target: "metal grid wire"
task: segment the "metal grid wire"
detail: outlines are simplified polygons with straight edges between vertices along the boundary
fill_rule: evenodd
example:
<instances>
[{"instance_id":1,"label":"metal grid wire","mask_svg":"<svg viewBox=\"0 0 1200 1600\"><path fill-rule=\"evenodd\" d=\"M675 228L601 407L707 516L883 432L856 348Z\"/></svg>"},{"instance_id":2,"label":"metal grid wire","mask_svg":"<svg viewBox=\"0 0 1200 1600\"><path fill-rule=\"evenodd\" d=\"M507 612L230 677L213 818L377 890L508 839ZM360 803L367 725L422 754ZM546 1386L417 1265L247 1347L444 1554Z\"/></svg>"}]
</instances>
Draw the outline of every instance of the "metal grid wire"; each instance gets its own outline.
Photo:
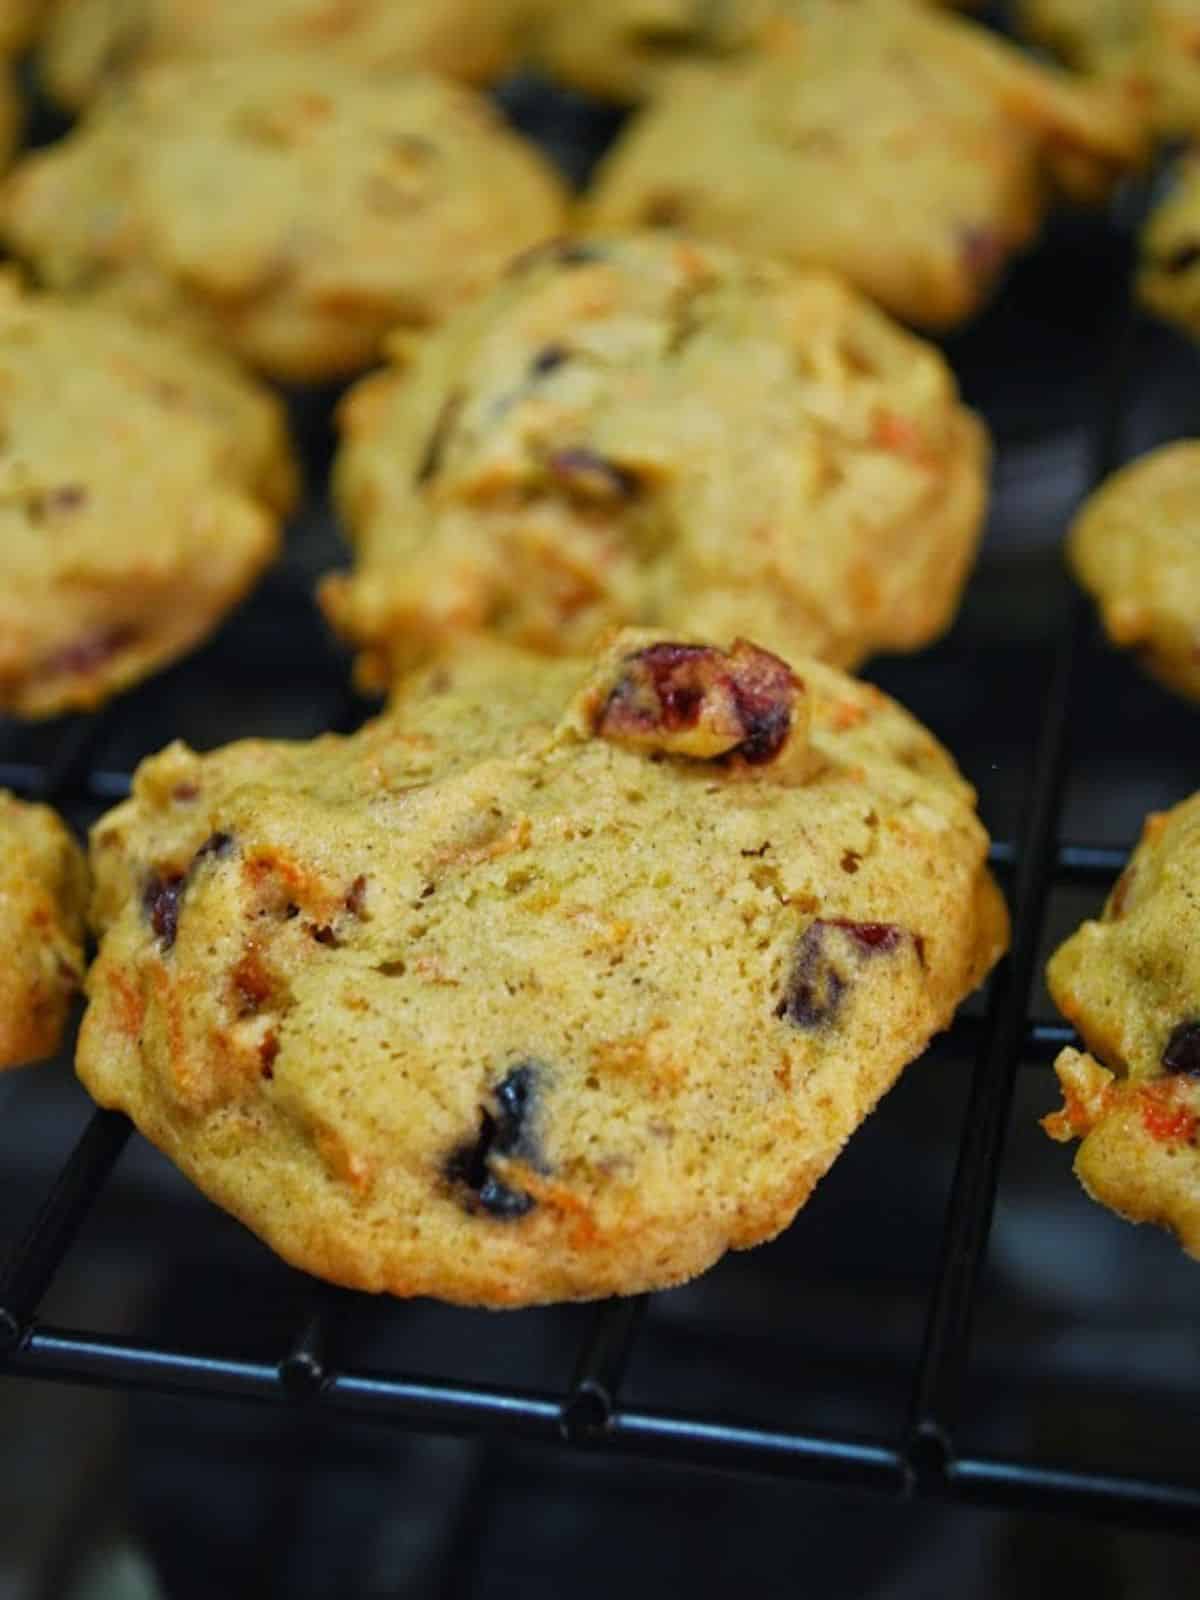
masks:
<instances>
[{"instance_id":1,"label":"metal grid wire","mask_svg":"<svg viewBox=\"0 0 1200 1600\"><path fill-rule=\"evenodd\" d=\"M465 1433L481 1430L551 1445L584 1446L676 1464L743 1471L874 1490L893 1497L934 1496L980 1505L1054 1510L1188 1533L1197 1527L1200 1487L1186 1482L960 1450L962 1391L1017 1067L1023 1061L1046 1063L1074 1035L1065 1027L1032 1019L1030 1001L1050 893L1062 885L1107 886L1128 852L1063 840L1060 824L1085 606L1076 598L1059 642L1043 706L1022 828L992 848L992 863L1008 884L1014 934L1011 953L991 978L985 1015L959 1017L944 1047L975 1062L920 1352L911 1375L907 1419L898 1436L854 1437L796 1427L768 1427L693 1410L638 1409L622 1403L622 1382L646 1307L645 1297L600 1305L578 1350L573 1375L562 1392L410 1378L401 1373L339 1367L328 1355L338 1315L334 1297L315 1292L291 1338L273 1360L232 1358L134 1338L46 1325L38 1317L45 1295L126 1146L132 1126L117 1112L95 1112L31 1225L0 1274L0 1374L164 1393L249 1400L394 1423L409 1429ZM74 723L51 764L0 767L0 781L78 815L120 796L128 778L94 766L94 755L122 712L118 706L101 717ZM1095 426L1093 479L1104 475L1118 460L1128 326L1117 337L1103 413Z\"/></svg>"}]
</instances>

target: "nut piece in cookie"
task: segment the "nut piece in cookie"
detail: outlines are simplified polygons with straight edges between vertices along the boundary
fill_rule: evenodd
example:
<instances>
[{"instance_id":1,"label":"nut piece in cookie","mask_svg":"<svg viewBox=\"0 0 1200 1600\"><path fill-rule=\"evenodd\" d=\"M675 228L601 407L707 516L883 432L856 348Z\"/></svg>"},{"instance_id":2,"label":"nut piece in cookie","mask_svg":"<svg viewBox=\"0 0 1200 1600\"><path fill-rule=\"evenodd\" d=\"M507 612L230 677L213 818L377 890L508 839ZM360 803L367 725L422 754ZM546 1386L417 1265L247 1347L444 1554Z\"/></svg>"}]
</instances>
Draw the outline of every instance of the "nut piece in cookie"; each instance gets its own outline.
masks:
<instances>
[{"instance_id":1,"label":"nut piece in cookie","mask_svg":"<svg viewBox=\"0 0 1200 1600\"><path fill-rule=\"evenodd\" d=\"M301 745L250 741L200 756L176 744L139 768L132 797L93 829L94 918L101 940L76 1062L97 1101L122 1108L212 1198L303 1269L355 1287L503 1307L671 1286L786 1227L863 1117L990 969L1007 937L972 791L931 736L882 693L816 661L783 662L751 642L722 647L649 630L618 634L599 658L551 660L487 638L471 641L402 679L385 713L354 735Z\"/></svg>"},{"instance_id":2,"label":"nut piece in cookie","mask_svg":"<svg viewBox=\"0 0 1200 1600\"><path fill-rule=\"evenodd\" d=\"M1200 912L1193 889L1200 856L1200 798L1198 794L1166 813L1148 817L1140 843L1098 920L1086 922L1056 953L1048 968L1049 989L1058 1007L1080 1033L1087 1051L1064 1049L1055 1065L1065 1104L1042 1123L1057 1141L1080 1140L1074 1168L1089 1195L1131 1221L1151 1221L1172 1230L1187 1253L1200 1258Z\"/></svg>"},{"instance_id":3,"label":"nut piece in cookie","mask_svg":"<svg viewBox=\"0 0 1200 1600\"><path fill-rule=\"evenodd\" d=\"M0 1070L45 1058L57 1050L73 1000L82 987L84 967L84 915L87 893L87 877L83 853L59 817L47 807L23 802L0 790L0 936L6 955L0 974Z\"/></svg>"},{"instance_id":4,"label":"nut piece in cookie","mask_svg":"<svg viewBox=\"0 0 1200 1600\"><path fill-rule=\"evenodd\" d=\"M546 654L589 653L616 625L653 626L683 637L746 638L788 660L803 653L850 665L876 649L918 649L950 622L976 547L986 500L988 441L941 355L835 279L664 236L553 241L515 260L495 288L430 334L396 341L394 364L360 382L340 408L344 440L335 467L335 493L355 549L355 567L322 583L321 603L337 629L360 648L359 677L374 686L465 634L489 631Z\"/></svg>"},{"instance_id":5,"label":"nut piece in cookie","mask_svg":"<svg viewBox=\"0 0 1200 1600\"><path fill-rule=\"evenodd\" d=\"M248 591L277 552L280 516L291 504L294 476L280 404L220 352L92 303L21 291L9 277L0 280L0 426L6 446L0 460L0 710L31 718L95 706L196 646Z\"/></svg>"},{"instance_id":6,"label":"nut piece in cookie","mask_svg":"<svg viewBox=\"0 0 1200 1600\"><path fill-rule=\"evenodd\" d=\"M1157 449L1117 472L1088 499L1069 533L1068 558L1078 580L1096 599L1107 634L1115 645L1135 651L1140 664L1175 691L1200 700L1200 441L1180 441Z\"/></svg>"},{"instance_id":7,"label":"nut piece in cookie","mask_svg":"<svg viewBox=\"0 0 1200 1600\"><path fill-rule=\"evenodd\" d=\"M374 74L315 52L279 52L153 65L105 94L66 138L21 160L0 193L0 234L41 280L55 289L96 293L166 321L193 324L272 377L293 383L329 380L368 366L390 329L432 325L494 278L512 255L561 230L565 193L547 163L480 96L460 85L422 74Z\"/></svg>"},{"instance_id":8,"label":"nut piece in cookie","mask_svg":"<svg viewBox=\"0 0 1200 1600\"><path fill-rule=\"evenodd\" d=\"M729 67L675 71L658 99L634 119L602 164L584 206L585 220L595 229L664 228L767 253L800 266L835 270L894 314L923 327L950 327L973 315L991 294L1007 265L1036 235L1056 184L1085 199L1102 195L1145 151L1141 123L1118 92L1043 66L975 24L905 0L804 0L779 49L760 51Z\"/></svg>"}]
</instances>

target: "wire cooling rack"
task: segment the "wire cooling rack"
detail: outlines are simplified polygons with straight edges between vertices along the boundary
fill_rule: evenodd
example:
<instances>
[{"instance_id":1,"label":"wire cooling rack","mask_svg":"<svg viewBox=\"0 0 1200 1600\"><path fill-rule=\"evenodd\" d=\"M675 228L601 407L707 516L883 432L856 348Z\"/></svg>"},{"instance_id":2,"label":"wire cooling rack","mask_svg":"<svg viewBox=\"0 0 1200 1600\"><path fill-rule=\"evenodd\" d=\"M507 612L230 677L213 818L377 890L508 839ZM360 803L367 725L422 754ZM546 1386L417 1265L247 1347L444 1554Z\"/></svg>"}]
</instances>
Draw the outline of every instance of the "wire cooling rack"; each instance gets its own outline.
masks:
<instances>
[{"instance_id":1,"label":"wire cooling rack","mask_svg":"<svg viewBox=\"0 0 1200 1600\"><path fill-rule=\"evenodd\" d=\"M939 1497L982 1505L1053 1510L1190 1533L1199 1526L1200 1483L1121 1467L993 1453L965 1444L964 1386L1018 1066L1048 1064L1072 1030L1037 1016L1032 999L1051 895L1065 886L1085 887L1094 905L1124 862L1129 841L1105 846L1067 838L1063 830L1064 790L1072 775L1071 731L1081 703L1080 660L1088 626L1085 605L1071 601L1039 700L1019 826L992 846L992 862L1008 891L1013 920L1012 950L989 982L984 1010L962 1015L934 1049L974 1063L919 1349L908 1376L909 1399L904 1424L870 1434L763 1422L705 1409L630 1405L623 1398L627 1368L643 1328L646 1297L603 1303L591 1316L568 1383L556 1389L433 1378L339 1363L332 1354L344 1300L314 1290L290 1337L268 1359L47 1323L39 1314L56 1275L109 1183L133 1130L123 1115L94 1112L0 1275L0 1375L125 1389L260 1402L331 1417L368 1418L414 1430L492 1435L656 1460L663 1464L733 1470L874 1490L891 1497ZM33 755L0 756L0 783L56 804L78 822L127 792L130 771L102 756L131 714L120 702L100 717L73 721ZM1113 347L1090 441L1093 482L1122 458L1133 322L1132 313L1103 337ZM132 730L124 747L153 749L145 731Z\"/></svg>"}]
</instances>

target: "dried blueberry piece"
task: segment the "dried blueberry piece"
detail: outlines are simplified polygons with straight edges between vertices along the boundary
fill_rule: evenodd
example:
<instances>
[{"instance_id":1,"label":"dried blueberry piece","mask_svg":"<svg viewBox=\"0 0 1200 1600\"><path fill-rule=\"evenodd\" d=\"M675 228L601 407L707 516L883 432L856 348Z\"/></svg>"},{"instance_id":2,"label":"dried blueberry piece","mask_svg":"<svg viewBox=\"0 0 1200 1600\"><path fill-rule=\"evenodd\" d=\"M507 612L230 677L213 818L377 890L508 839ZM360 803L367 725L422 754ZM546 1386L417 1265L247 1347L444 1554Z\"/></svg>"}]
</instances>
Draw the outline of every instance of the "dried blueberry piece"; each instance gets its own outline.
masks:
<instances>
[{"instance_id":1,"label":"dried blueberry piece","mask_svg":"<svg viewBox=\"0 0 1200 1600\"><path fill-rule=\"evenodd\" d=\"M1181 1023L1173 1030L1161 1057L1162 1065L1168 1072L1200 1078L1200 1019Z\"/></svg>"},{"instance_id":2,"label":"dried blueberry piece","mask_svg":"<svg viewBox=\"0 0 1200 1600\"><path fill-rule=\"evenodd\" d=\"M176 872L167 874L151 873L143 889L142 905L153 932L164 951L169 951L176 941L181 901L186 882L184 874Z\"/></svg>"},{"instance_id":3,"label":"dried blueberry piece","mask_svg":"<svg viewBox=\"0 0 1200 1600\"><path fill-rule=\"evenodd\" d=\"M638 478L624 467L583 446L556 451L547 460L548 469L568 490L588 499L601 501L630 500L639 494L641 486Z\"/></svg>"},{"instance_id":4,"label":"dried blueberry piece","mask_svg":"<svg viewBox=\"0 0 1200 1600\"><path fill-rule=\"evenodd\" d=\"M1168 275L1180 275L1194 267L1200 263L1200 242L1190 242L1178 246L1159 262L1160 269Z\"/></svg>"},{"instance_id":5,"label":"dried blueberry piece","mask_svg":"<svg viewBox=\"0 0 1200 1600\"><path fill-rule=\"evenodd\" d=\"M502 1182L491 1170L490 1164L494 1155L520 1159L537 1168L543 1165L532 1128L537 1096L537 1070L533 1063L524 1063L512 1069L493 1091L494 1111L481 1107L479 1132L474 1142L458 1146L447 1159L444 1170L449 1181L468 1190L467 1210L481 1210L498 1220L514 1220L527 1214L536 1205L533 1197Z\"/></svg>"},{"instance_id":6,"label":"dried blueberry piece","mask_svg":"<svg viewBox=\"0 0 1200 1600\"><path fill-rule=\"evenodd\" d=\"M836 1018L850 981L844 963L839 967L829 946L829 930L837 930L851 942L854 957L870 960L895 951L907 936L905 930L891 924L861 922L848 919L817 919L808 926L797 945L784 996L777 1006L775 1014L806 1030L819 1030L831 1026Z\"/></svg>"},{"instance_id":7,"label":"dried blueberry piece","mask_svg":"<svg viewBox=\"0 0 1200 1600\"><path fill-rule=\"evenodd\" d=\"M543 377L556 370L568 360L568 353L562 345L551 344L545 346L535 354L530 363L530 374L534 377Z\"/></svg>"},{"instance_id":8,"label":"dried blueberry piece","mask_svg":"<svg viewBox=\"0 0 1200 1600\"><path fill-rule=\"evenodd\" d=\"M219 831L213 833L200 847L193 858L192 871L203 860L210 857L223 860L230 854L234 842L231 834Z\"/></svg>"}]
</instances>

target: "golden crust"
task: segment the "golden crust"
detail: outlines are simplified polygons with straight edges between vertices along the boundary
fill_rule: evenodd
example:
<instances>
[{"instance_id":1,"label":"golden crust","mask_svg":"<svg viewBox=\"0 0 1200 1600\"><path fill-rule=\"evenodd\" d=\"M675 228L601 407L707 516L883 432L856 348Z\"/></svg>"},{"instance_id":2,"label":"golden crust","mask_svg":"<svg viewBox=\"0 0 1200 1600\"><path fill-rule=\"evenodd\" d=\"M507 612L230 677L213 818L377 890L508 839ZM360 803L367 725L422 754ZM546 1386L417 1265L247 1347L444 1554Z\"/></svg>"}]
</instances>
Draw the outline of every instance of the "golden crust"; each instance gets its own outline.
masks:
<instances>
[{"instance_id":1,"label":"golden crust","mask_svg":"<svg viewBox=\"0 0 1200 1600\"><path fill-rule=\"evenodd\" d=\"M1140 663L1167 685L1192 698L1200 699L1200 441L1181 441L1159 448L1115 473L1086 503L1068 535L1068 558L1078 580L1096 599L1108 635L1117 646L1135 650Z\"/></svg>"},{"instance_id":2,"label":"golden crust","mask_svg":"<svg viewBox=\"0 0 1200 1600\"><path fill-rule=\"evenodd\" d=\"M563 187L536 150L507 128L487 102L466 88L428 76L368 73L312 54L278 54L225 61L168 63L148 68L106 95L67 139L21 160L0 194L0 232L52 288L97 290L141 311L173 319L178 307L221 342L277 379L300 382L330 379L367 366L392 326L432 324L492 278L513 254L562 229Z\"/></svg>"},{"instance_id":3,"label":"golden crust","mask_svg":"<svg viewBox=\"0 0 1200 1600\"><path fill-rule=\"evenodd\" d=\"M623 634L597 663L549 662L485 641L405 681L388 713L353 737L291 746L249 741L201 758L177 744L140 768L132 798L94 829L94 918L102 936L77 1058L81 1079L101 1104L119 1106L209 1195L302 1268L355 1287L502 1307L672 1285L785 1227L850 1133L996 959L1007 935L970 789L932 738L883 694L816 663L797 663L796 680L746 645L730 655L648 634ZM641 715L656 702L628 674L645 662L659 690L664 741L657 751L605 736L614 706ZM679 756L676 729L709 698L721 758ZM730 693L748 719L746 740L726 751Z\"/></svg>"},{"instance_id":4,"label":"golden crust","mask_svg":"<svg viewBox=\"0 0 1200 1600\"><path fill-rule=\"evenodd\" d=\"M659 100L636 119L605 160L583 205L584 223L604 231L649 225L675 228L843 274L890 311L918 324L939 327L956 324L979 309L1009 261L1037 232L1055 180L1085 198L1097 195L1144 153L1141 128L1117 95L1037 64L973 24L895 0L864 0L852 8L837 0L809 0L789 49L722 69L679 69Z\"/></svg>"},{"instance_id":5,"label":"golden crust","mask_svg":"<svg viewBox=\"0 0 1200 1600\"><path fill-rule=\"evenodd\" d=\"M198 643L250 588L277 550L279 514L291 503L295 480L280 406L220 353L91 305L21 292L11 277L0 281L0 420L7 446L0 467L0 708L28 718L93 707Z\"/></svg>"},{"instance_id":6,"label":"golden crust","mask_svg":"<svg viewBox=\"0 0 1200 1600\"><path fill-rule=\"evenodd\" d=\"M1048 967L1048 983L1055 1003L1080 1033L1089 1053L1064 1049L1055 1066L1065 1099L1064 1109L1045 1119L1046 1131L1059 1140L1081 1139L1074 1170L1096 1200L1135 1222L1149 1221L1170 1229L1189 1253L1200 1257L1200 908L1195 897L1195 864L1200 854L1200 798L1198 794L1166 813L1148 817L1142 839L1098 920L1086 922L1056 953Z\"/></svg>"},{"instance_id":7,"label":"golden crust","mask_svg":"<svg viewBox=\"0 0 1200 1600\"><path fill-rule=\"evenodd\" d=\"M88 103L117 75L155 63L242 57L305 50L327 60L373 70L424 69L472 83L486 83L503 74L514 62L526 0L341 0L205 0L199 5L192 0L57 0L45 31L39 62L44 79L55 99L75 110Z\"/></svg>"},{"instance_id":8,"label":"golden crust","mask_svg":"<svg viewBox=\"0 0 1200 1600\"><path fill-rule=\"evenodd\" d=\"M0 791L0 935L6 955L0 970L0 1069L22 1065L51 1055L57 1049L72 1002L81 988L84 968L84 912L87 895L85 855L56 814L47 807L21 802L6 791Z\"/></svg>"},{"instance_id":9,"label":"golden crust","mask_svg":"<svg viewBox=\"0 0 1200 1600\"><path fill-rule=\"evenodd\" d=\"M713 637L748 636L785 655L813 654L848 666L876 649L916 649L949 623L974 555L984 513L989 450L983 426L962 404L943 358L833 278L749 260L721 248L647 237L553 244L515 266L493 291L424 340L398 343L395 367L365 379L345 400L334 488L357 552L354 572L326 579L321 598L331 621L365 652L359 671L374 685L448 639L485 628L546 653L587 651L610 625L633 623L688 629Z\"/></svg>"}]
</instances>

